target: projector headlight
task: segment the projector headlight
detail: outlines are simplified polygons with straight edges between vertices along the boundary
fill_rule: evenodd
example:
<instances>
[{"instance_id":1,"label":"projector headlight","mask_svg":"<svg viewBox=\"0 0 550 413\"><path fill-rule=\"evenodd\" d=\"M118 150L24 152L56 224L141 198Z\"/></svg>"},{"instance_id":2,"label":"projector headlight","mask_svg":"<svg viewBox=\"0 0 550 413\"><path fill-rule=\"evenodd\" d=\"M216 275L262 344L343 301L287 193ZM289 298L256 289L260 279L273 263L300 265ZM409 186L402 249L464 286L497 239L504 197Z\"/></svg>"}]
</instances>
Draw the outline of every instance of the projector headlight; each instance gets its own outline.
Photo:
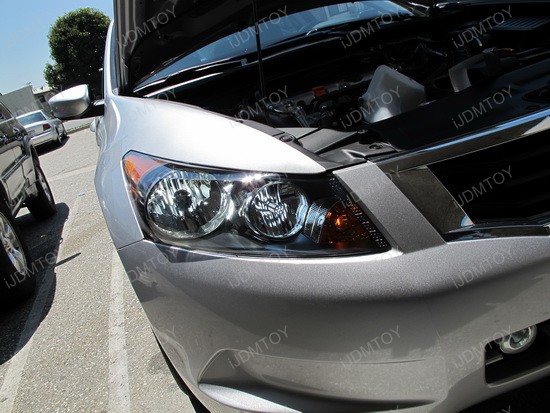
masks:
<instances>
[{"instance_id":1,"label":"projector headlight","mask_svg":"<svg viewBox=\"0 0 550 413\"><path fill-rule=\"evenodd\" d=\"M303 227L309 206L305 193L299 188L288 182L269 182L256 190L249 193L243 205L241 213L251 231L261 238L277 240L287 239L297 234Z\"/></svg>"},{"instance_id":2,"label":"projector headlight","mask_svg":"<svg viewBox=\"0 0 550 413\"><path fill-rule=\"evenodd\" d=\"M144 232L151 239L172 245L201 250L240 255L268 255L276 253L286 257L297 257L341 254L374 253L387 251L390 246L371 221L332 175L284 177L278 174L237 172L188 167L135 152L130 152L124 157L123 166Z\"/></svg>"}]
</instances>

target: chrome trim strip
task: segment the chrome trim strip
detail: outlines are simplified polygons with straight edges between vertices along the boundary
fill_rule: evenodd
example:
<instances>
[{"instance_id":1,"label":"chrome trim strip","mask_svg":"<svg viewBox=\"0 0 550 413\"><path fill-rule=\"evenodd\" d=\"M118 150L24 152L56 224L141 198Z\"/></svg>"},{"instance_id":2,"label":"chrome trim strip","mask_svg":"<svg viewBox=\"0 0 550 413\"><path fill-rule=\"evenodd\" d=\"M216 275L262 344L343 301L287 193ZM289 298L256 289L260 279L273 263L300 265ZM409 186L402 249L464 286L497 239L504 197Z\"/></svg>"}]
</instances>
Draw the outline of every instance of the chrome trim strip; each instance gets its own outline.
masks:
<instances>
[{"instance_id":1,"label":"chrome trim strip","mask_svg":"<svg viewBox=\"0 0 550 413\"><path fill-rule=\"evenodd\" d=\"M444 234L445 241L460 241L490 238L503 238L514 237L537 236L542 236L546 237L550 236L550 229L548 225L527 224L525 225L509 225L485 227L474 227L457 230Z\"/></svg>"},{"instance_id":2,"label":"chrome trim strip","mask_svg":"<svg viewBox=\"0 0 550 413\"><path fill-rule=\"evenodd\" d=\"M521 117L487 129L481 132L464 136L428 147L389 155L382 158L376 158L371 160L379 165L382 170L388 172L398 164L401 171L442 161L515 140L546 130L550 129L550 108L536 113Z\"/></svg>"}]
</instances>

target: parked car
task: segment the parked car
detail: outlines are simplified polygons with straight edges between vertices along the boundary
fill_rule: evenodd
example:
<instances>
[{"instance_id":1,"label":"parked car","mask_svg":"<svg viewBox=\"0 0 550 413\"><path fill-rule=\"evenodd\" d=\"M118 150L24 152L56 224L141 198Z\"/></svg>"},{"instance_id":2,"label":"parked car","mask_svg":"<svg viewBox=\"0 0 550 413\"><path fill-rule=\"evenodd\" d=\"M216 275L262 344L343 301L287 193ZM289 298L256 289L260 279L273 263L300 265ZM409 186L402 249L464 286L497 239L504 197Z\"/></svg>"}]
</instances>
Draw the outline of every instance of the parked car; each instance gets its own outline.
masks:
<instances>
[{"instance_id":1,"label":"parked car","mask_svg":"<svg viewBox=\"0 0 550 413\"><path fill-rule=\"evenodd\" d=\"M99 115L93 125L100 147L95 185L113 241L164 353L193 395L211 411L284 412L364 412L368 411L455 412L550 374L549 318L550 314L550 195L548 157L550 150L550 9L547 1L465 1L455 2L361 1L350 3L331 1L188 1L165 10L166 2L145 1L130 5L117 0L104 58L104 100L92 102L85 84L57 95L49 102L59 118Z\"/></svg>"},{"instance_id":2,"label":"parked car","mask_svg":"<svg viewBox=\"0 0 550 413\"><path fill-rule=\"evenodd\" d=\"M34 217L41 220L51 217L56 211L55 201L46 178L40 166L39 158L31 144L30 139L25 129L6 107L0 103L0 306L10 305L25 299L33 292L36 280L31 268L32 260L28 249L15 220L15 216L22 207L26 206Z\"/></svg>"},{"instance_id":3,"label":"parked car","mask_svg":"<svg viewBox=\"0 0 550 413\"><path fill-rule=\"evenodd\" d=\"M47 143L54 142L61 146L67 137L67 132L61 120L50 116L42 110L38 110L18 116L17 118L21 124L25 127L31 139L31 143L35 146L41 145Z\"/></svg>"}]
</instances>

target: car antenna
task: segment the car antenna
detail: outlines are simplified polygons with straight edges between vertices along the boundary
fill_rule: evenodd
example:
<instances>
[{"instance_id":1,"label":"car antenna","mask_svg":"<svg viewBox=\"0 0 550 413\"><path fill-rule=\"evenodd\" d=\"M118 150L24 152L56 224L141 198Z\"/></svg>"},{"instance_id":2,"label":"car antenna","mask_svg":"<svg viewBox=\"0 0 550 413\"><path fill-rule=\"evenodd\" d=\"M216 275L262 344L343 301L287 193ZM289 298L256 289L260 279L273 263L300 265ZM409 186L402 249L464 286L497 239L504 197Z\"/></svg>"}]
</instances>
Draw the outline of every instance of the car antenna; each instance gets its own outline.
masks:
<instances>
[{"instance_id":1,"label":"car antenna","mask_svg":"<svg viewBox=\"0 0 550 413\"><path fill-rule=\"evenodd\" d=\"M257 49L258 64L260 85L260 92L263 103L267 95L266 92L265 78L263 62L262 50L258 15L257 0L251 0L252 2L253 16L254 22L256 43ZM264 104L264 115L267 123L269 124L269 118L267 115L267 108Z\"/></svg>"}]
</instances>

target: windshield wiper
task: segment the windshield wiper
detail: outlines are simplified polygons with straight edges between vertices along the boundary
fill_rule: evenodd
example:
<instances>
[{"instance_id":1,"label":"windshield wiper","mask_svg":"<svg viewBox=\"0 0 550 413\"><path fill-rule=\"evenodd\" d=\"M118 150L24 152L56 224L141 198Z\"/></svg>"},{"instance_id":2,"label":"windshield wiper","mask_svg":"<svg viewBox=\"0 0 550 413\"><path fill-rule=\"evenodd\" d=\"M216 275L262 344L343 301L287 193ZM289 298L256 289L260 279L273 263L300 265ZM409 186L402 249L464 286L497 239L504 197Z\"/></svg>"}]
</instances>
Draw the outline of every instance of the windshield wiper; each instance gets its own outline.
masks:
<instances>
[{"instance_id":1,"label":"windshield wiper","mask_svg":"<svg viewBox=\"0 0 550 413\"><path fill-rule=\"evenodd\" d=\"M278 45L293 41L310 37L324 36L329 37L345 37L350 31L342 31L335 28L326 28L324 29L315 29L308 32L301 33L281 40L267 45L267 47L272 47L270 46Z\"/></svg>"},{"instance_id":2,"label":"windshield wiper","mask_svg":"<svg viewBox=\"0 0 550 413\"><path fill-rule=\"evenodd\" d=\"M338 25L309 30L308 32L303 32L268 45L268 47L285 43L314 36L339 37L345 37L358 26L371 23L379 17L376 17L360 20L349 21ZM416 19L418 16L407 14L396 14L390 16L392 17L391 22L399 22Z\"/></svg>"},{"instance_id":3,"label":"windshield wiper","mask_svg":"<svg viewBox=\"0 0 550 413\"><path fill-rule=\"evenodd\" d=\"M236 67L241 67L248 63L247 59L241 56L229 59L211 62L200 65L182 69L173 73L154 79L154 74L140 82L134 90L136 93L153 86L159 85L175 78L178 78L186 74L199 72L214 68L225 69ZM177 62L173 64L177 64Z\"/></svg>"}]
</instances>

